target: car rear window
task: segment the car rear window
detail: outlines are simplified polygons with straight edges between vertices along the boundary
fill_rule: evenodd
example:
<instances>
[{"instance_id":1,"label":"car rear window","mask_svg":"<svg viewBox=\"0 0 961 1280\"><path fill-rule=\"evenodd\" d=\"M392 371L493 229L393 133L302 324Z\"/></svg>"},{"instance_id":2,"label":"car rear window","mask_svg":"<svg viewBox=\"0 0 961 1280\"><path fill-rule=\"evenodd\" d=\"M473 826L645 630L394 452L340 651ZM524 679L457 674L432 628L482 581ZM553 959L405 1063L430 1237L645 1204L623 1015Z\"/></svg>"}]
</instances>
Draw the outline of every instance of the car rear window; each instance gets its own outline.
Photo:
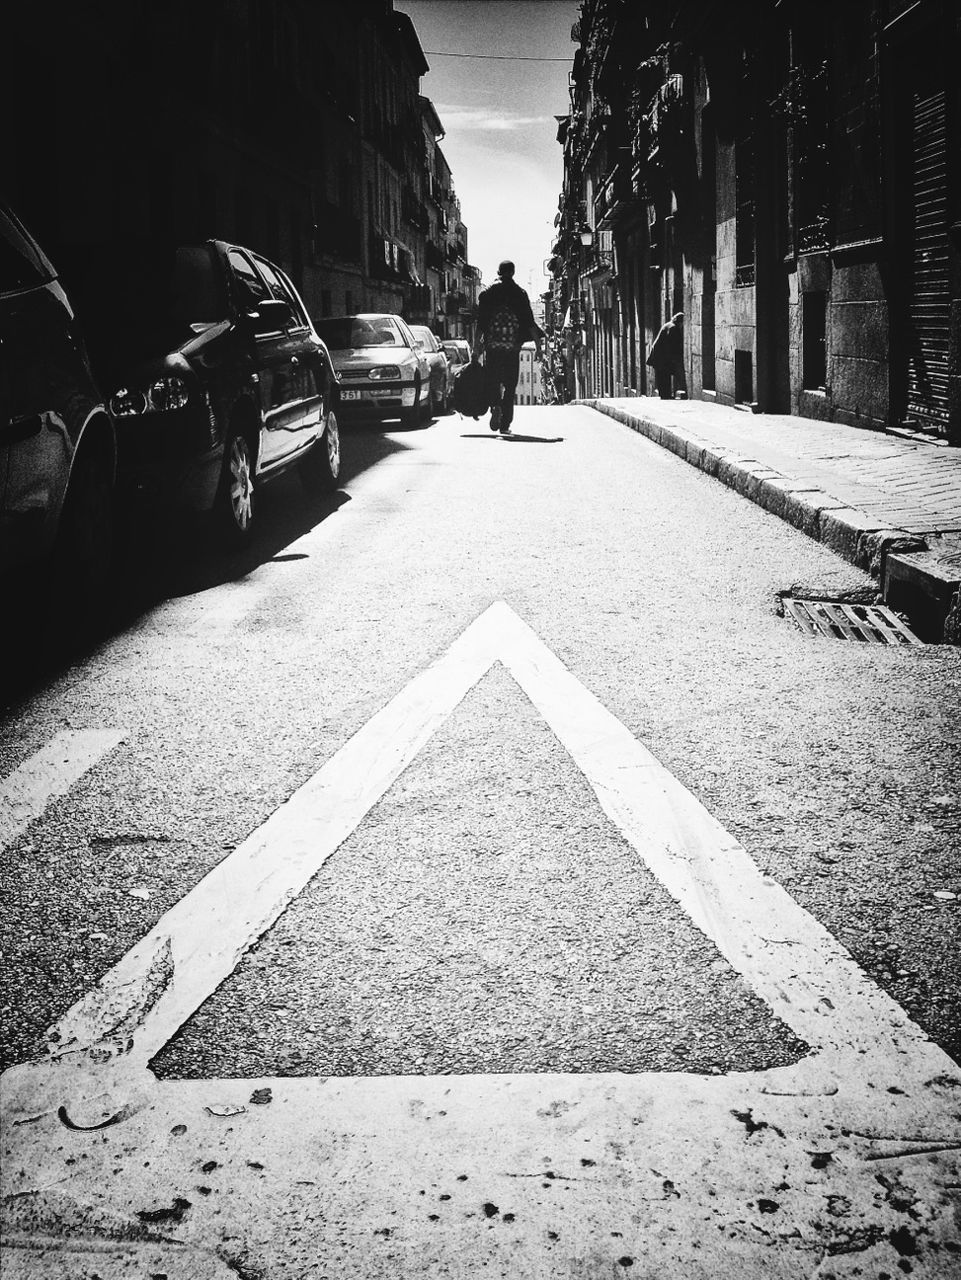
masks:
<instances>
[{"instance_id":1,"label":"car rear window","mask_svg":"<svg viewBox=\"0 0 961 1280\"><path fill-rule=\"evenodd\" d=\"M314 325L319 335L330 350L342 350L372 346L403 347L407 345L401 332L390 317L355 317L336 317L317 320Z\"/></svg>"}]
</instances>

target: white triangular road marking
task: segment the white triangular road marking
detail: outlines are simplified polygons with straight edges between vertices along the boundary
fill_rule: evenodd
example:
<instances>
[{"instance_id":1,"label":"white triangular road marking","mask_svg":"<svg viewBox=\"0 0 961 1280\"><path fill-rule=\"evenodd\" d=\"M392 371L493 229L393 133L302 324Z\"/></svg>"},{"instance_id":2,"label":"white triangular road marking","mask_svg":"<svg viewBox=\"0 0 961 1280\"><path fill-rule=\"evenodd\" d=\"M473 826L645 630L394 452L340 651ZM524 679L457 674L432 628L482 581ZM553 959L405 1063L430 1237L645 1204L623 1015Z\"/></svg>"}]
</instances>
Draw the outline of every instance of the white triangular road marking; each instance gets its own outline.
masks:
<instances>
[{"instance_id":1,"label":"white triangular road marking","mask_svg":"<svg viewBox=\"0 0 961 1280\"><path fill-rule=\"evenodd\" d=\"M58 1024L52 1058L4 1073L2 1102L4 1202L8 1228L38 1258L32 1233L43 1209L67 1232L128 1235L144 1207L191 1202L182 1226L163 1229L192 1250L184 1273L202 1275L211 1250L238 1263L248 1257L272 1274L313 1279L320 1261L335 1274L473 1276L489 1265L501 1275L590 1276L622 1273L657 1280L876 1274L910 1255L914 1276L943 1280L956 1260L950 1204L960 1182L957 1068L859 968L834 938L768 877L699 803L562 664L506 604L493 604L187 896ZM604 810L696 925L812 1052L795 1066L717 1077L675 1073L183 1081L156 1081L146 1063L225 979L496 660L504 663L590 782ZM260 1084L273 1090L269 1107L250 1105ZM103 1275L121 1274L121 1244L113 1272L97 1253ZM213 1186L195 1188L202 1161Z\"/></svg>"}]
</instances>

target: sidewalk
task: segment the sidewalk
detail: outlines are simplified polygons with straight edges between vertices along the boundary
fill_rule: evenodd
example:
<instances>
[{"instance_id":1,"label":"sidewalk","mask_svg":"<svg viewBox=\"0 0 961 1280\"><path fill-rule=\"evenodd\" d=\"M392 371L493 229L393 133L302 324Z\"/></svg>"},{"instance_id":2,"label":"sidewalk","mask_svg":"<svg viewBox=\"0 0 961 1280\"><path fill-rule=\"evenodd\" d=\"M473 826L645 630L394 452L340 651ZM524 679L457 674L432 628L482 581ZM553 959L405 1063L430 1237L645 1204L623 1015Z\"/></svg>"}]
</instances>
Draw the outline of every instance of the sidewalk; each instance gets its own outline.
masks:
<instances>
[{"instance_id":1,"label":"sidewalk","mask_svg":"<svg viewBox=\"0 0 961 1280\"><path fill-rule=\"evenodd\" d=\"M961 641L961 450L924 437L886 433L787 415L751 414L699 400L663 400L645 396L581 401L629 426L825 544L878 579L886 602L922 619L930 638Z\"/></svg>"}]
</instances>

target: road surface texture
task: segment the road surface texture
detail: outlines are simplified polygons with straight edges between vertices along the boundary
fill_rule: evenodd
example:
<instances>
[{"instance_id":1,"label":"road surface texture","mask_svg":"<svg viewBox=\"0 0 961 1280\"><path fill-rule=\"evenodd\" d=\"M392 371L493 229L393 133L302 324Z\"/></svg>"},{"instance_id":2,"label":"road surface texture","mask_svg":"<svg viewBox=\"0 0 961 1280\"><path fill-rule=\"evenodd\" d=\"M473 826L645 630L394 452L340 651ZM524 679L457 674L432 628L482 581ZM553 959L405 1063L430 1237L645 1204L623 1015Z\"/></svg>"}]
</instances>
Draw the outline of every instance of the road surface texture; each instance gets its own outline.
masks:
<instances>
[{"instance_id":1,"label":"road surface texture","mask_svg":"<svg viewBox=\"0 0 961 1280\"><path fill-rule=\"evenodd\" d=\"M961 652L948 646L894 647L806 637L783 611L781 594L870 600L876 584L830 551L610 418L576 406L519 410L512 440L456 415L418 431L344 431L344 490L311 507L294 479L264 496L254 548L227 557L182 534L167 551L140 545L108 636L66 667L36 671L0 723L4 1276L476 1277L831 1278L961 1277L961 1013L959 1009Z\"/></svg>"}]
</instances>

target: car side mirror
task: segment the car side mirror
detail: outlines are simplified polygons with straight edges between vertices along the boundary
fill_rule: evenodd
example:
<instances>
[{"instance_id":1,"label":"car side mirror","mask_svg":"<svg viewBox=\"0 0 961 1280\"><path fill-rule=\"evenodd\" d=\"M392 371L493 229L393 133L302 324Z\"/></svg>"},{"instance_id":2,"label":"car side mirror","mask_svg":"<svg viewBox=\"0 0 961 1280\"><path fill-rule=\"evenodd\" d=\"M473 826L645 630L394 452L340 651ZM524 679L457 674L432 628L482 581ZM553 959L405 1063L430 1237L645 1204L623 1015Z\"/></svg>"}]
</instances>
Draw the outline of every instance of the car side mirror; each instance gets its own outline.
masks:
<instances>
[{"instance_id":1,"label":"car side mirror","mask_svg":"<svg viewBox=\"0 0 961 1280\"><path fill-rule=\"evenodd\" d=\"M293 315L290 305L285 301L277 299L269 299L258 302L255 310L247 312L247 318L255 333L265 333L278 331L287 328L292 321Z\"/></svg>"}]
</instances>

